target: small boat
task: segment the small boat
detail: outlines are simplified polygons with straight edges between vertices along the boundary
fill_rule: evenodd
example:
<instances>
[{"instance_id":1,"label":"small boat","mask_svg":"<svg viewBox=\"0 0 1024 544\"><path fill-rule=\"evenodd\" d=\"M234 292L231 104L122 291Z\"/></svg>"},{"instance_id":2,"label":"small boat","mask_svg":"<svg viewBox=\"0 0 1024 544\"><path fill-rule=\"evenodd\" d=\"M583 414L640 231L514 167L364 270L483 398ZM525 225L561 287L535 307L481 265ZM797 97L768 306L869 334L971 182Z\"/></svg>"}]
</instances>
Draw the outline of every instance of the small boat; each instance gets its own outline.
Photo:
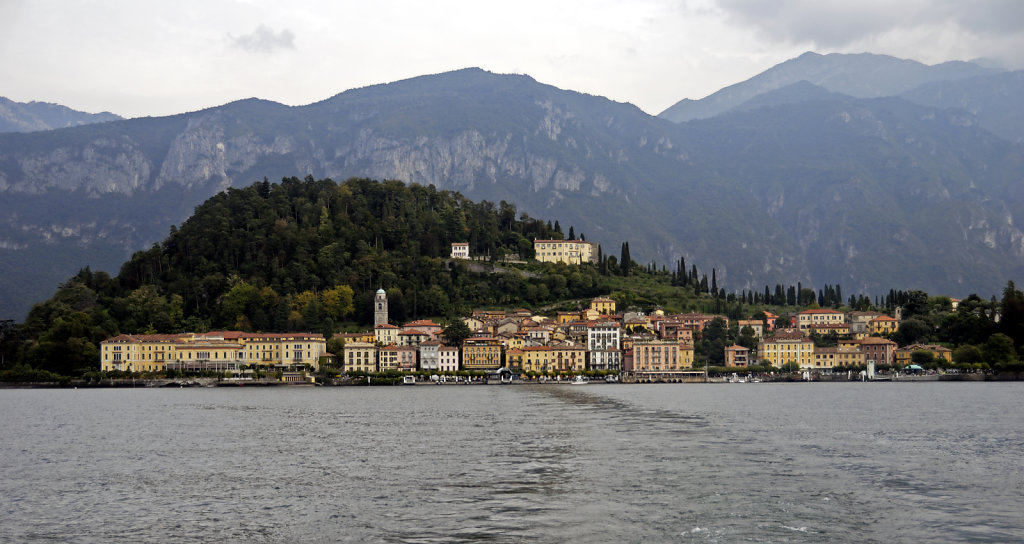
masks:
<instances>
[{"instance_id":1,"label":"small boat","mask_svg":"<svg viewBox=\"0 0 1024 544\"><path fill-rule=\"evenodd\" d=\"M403 377L403 385L415 385L416 380L414 376L409 375Z\"/></svg>"},{"instance_id":2,"label":"small boat","mask_svg":"<svg viewBox=\"0 0 1024 544\"><path fill-rule=\"evenodd\" d=\"M589 382L582 376L578 375L569 383L572 385L585 385Z\"/></svg>"}]
</instances>

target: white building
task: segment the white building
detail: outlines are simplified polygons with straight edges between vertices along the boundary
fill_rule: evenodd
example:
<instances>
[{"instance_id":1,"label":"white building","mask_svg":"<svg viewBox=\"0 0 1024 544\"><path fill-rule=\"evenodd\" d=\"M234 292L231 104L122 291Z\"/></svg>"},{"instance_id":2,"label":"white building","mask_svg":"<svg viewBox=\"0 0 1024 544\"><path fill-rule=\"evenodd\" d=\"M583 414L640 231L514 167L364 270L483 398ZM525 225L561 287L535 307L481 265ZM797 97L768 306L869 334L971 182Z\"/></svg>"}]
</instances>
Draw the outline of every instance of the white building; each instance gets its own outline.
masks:
<instances>
[{"instance_id":1,"label":"white building","mask_svg":"<svg viewBox=\"0 0 1024 544\"><path fill-rule=\"evenodd\" d=\"M427 341L419 344L419 359L420 369L426 371L439 371L439 362L441 343L436 341Z\"/></svg>"},{"instance_id":2,"label":"white building","mask_svg":"<svg viewBox=\"0 0 1024 544\"><path fill-rule=\"evenodd\" d=\"M453 347L441 346L438 351L438 370L441 372L455 372L459 370L460 353L458 347Z\"/></svg>"},{"instance_id":3,"label":"white building","mask_svg":"<svg viewBox=\"0 0 1024 544\"><path fill-rule=\"evenodd\" d=\"M455 259L470 259L469 247L469 243L462 243L456 242L451 244L451 253L450 258Z\"/></svg>"}]
</instances>

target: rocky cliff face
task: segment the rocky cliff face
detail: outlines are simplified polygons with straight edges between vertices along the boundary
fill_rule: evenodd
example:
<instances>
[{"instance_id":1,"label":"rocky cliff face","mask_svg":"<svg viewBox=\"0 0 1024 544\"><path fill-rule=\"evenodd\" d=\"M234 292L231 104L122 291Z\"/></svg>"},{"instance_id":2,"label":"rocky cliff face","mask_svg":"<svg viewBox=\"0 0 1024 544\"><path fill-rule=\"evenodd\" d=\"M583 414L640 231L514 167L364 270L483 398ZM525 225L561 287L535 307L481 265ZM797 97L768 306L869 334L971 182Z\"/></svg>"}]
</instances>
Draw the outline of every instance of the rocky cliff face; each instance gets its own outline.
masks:
<instances>
[{"instance_id":1,"label":"rocky cliff face","mask_svg":"<svg viewBox=\"0 0 1024 544\"><path fill-rule=\"evenodd\" d=\"M706 271L713 267L726 289L760 289L771 283L843 284L847 292L915 288L958 295L975 290L990 295L1023 267L1024 236L1017 226L1024 204L1017 166L1024 160L1021 149L980 129L968 113L915 106L898 99L861 100L801 89L803 100L774 99L755 108L681 125L648 116L631 105L551 88L521 76L501 76L470 70L344 93L321 103L295 109L257 99L168 118L131 120L37 134L0 136L0 273L21 275L23 285L0 287L0 301L14 300L22 291L44 300L56 283L86 265L115 272L126 254L159 241L200 202L225 188L289 176L395 179L459 191L476 200L509 201L534 217L557 219L614 254L622 241L629 241L635 259L670 264L681 256ZM35 283L43 268L60 272L48 285Z\"/></svg>"}]
</instances>

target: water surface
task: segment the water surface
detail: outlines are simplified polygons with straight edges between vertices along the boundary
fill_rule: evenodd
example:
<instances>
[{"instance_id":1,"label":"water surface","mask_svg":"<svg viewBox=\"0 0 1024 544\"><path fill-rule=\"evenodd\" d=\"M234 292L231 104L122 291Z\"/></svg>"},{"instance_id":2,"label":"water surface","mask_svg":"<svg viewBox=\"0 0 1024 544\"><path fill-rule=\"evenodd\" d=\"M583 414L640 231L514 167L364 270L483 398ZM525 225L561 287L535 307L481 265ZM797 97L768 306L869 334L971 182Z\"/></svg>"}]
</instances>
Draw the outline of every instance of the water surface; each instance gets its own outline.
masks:
<instances>
[{"instance_id":1,"label":"water surface","mask_svg":"<svg viewBox=\"0 0 1024 544\"><path fill-rule=\"evenodd\" d=\"M98 541L225 542L999 542L1024 541L1024 494L1024 386L1014 383L592 385L83 390L0 390L0 542L94 542Z\"/></svg>"}]
</instances>

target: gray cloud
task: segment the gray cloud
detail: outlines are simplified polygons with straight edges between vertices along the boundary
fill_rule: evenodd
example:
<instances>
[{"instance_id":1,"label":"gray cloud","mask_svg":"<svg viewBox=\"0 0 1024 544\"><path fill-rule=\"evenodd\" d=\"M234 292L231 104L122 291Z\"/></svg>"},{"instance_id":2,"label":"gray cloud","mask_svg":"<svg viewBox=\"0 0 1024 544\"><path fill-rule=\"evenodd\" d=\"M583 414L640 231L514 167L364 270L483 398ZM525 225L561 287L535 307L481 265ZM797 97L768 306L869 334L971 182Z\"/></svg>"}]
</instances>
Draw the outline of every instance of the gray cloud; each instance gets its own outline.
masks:
<instances>
[{"instance_id":1,"label":"gray cloud","mask_svg":"<svg viewBox=\"0 0 1024 544\"><path fill-rule=\"evenodd\" d=\"M264 53L272 53L277 50L282 49L294 49L294 40L295 36L290 30L286 29L276 33L270 28L261 24L252 33L236 37L229 35L235 46L251 52Z\"/></svg>"},{"instance_id":2,"label":"gray cloud","mask_svg":"<svg viewBox=\"0 0 1024 544\"><path fill-rule=\"evenodd\" d=\"M969 2L958 0L861 1L783 0L776 2L765 2L761 0L718 0L718 6L734 21L756 28L759 33L770 39L793 42L812 42L823 47L838 47L893 31L925 27L953 26L968 34L979 36L1000 37L1018 36L1024 33L1024 3L1019 0L980 0Z\"/></svg>"}]
</instances>

